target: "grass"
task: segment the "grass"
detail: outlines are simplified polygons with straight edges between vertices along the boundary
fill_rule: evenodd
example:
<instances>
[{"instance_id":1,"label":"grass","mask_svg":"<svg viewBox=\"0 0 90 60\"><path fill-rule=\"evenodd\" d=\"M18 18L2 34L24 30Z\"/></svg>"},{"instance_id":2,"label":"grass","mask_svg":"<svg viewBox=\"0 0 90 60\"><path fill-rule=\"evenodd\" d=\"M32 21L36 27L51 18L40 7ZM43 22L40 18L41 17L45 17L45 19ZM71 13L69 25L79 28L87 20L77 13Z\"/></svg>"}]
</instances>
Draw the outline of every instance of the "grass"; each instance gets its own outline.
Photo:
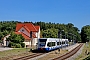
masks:
<instances>
[{"instance_id":1,"label":"grass","mask_svg":"<svg viewBox=\"0 0 90 60\"><path fill-rule=\"evenodd\" d=\"M31 50L29 48L25 49L27 48L13 48L15 49L5 51L1 51L0 54L0 60L13 60L15 58L22 57L20 56L25 56L29 54L32 54L32 52L28 52ZM61 48L60 53L58 53L56 54L54 50L53 52L49 52L51 53L41 58L37 59L38 60L46 60L54 58L63 54L69 51L65 50L62 50ZM89 53L90 51L90 43L89 41L88 46L85 44L81 54L74 60L82 60L88 57L90 55L86 55L85 53L86 49ZM59 51L57 50L55 51L57 52Z\"/></svg>"},{"instance_id":2,"label":"grass","mask_svg":"<svg viewBox=\"0 0 90 60\"><path fill-rule=\"evenodd\" d=\"M69 51L67 50L63 50L61 49L59 53L58 50L53 51L48 54L47 55L42 57L36 60L49 60L50 58L50 60L59 56ZM56 52L58 53L55 53Z\"/></svg>"},{"instance_id":3,"label":"grass","mask_svg":"<svg viewBox=\"0 0 90 60\"><path fill-rule=\"evenodd\" d=\"M18 49L14 49L1 52L3 51L0 52L0 57L3 57L11 55L15 55L19 54L23 52L25 52L26 49L22 48L16 48Z\"/></svg>"},{"instance_id":4,"label":"grass","mask_svg":"<svg viewBox=\"0 0 90 60\"><path fill-rule=\"evenodd\" d=\"M89 54L88 56L85 52L87 49L87 52L90 52L90 43L89 41L87 46L87 44L84 44L84 49L83 47L82 53L74 60L82 60L89 56Z\"/></svg>"},{"instance_id":5,"label":"grass","mask_svg":"<svg viewBox=\"0 0 90 60\"><path fill-rule=\"evenodd\" d=\"M13 60L10 58L20 57L18 56L25 55L27 53L29 53L27 52L31 50L28 48L29 49L23 48L13 48L15 49L5 51L1 51L0 54L0 60L7 60L5 59L9 60ZM31 52L30 51L30 53L31 53Z\"/></svg>"},{"instance_id":6,"label":"grass","mask_svg":"<svg viewBox=\"0 0 90 60\"><path fill-rule=\"evenodd\" d=\"M0 52L0 60L13 60L13 59L25 56L32 54L32 52L30 52L30 48L28 46L27 50L26 48L15 48L11 50L1 51ZM35 49L37 47L33 46L32 45L32 49Z\"/></svg>"}]
</instances>

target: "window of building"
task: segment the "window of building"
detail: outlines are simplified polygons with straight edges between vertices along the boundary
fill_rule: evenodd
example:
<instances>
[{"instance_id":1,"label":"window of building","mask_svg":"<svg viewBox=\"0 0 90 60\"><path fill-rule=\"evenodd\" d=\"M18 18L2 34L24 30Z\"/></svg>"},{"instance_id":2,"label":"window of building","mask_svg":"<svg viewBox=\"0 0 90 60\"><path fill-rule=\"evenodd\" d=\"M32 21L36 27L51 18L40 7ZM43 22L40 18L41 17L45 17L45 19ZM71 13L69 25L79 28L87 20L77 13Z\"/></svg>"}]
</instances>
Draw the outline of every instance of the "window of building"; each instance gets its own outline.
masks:
<instances>
[{"instance_id":1,"label":"window of building","mask_svg":"<svg viewBox=\"0 0 90 60\"><path fill-rule=\"evenodd\" d=\"M24 32L23 28L22 31L23 32Z\"/></svg>"}]
</instances>

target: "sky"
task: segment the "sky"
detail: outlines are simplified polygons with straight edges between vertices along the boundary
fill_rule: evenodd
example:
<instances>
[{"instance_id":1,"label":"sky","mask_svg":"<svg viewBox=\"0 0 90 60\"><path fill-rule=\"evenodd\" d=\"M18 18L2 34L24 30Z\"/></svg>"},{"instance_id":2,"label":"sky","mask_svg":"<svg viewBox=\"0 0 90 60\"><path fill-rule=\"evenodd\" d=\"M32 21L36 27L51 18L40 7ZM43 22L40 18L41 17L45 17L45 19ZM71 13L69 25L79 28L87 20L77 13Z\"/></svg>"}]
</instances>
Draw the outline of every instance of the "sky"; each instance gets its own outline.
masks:
<instances>
[{"instance_id":1,"label":"sky","mask_svg":"<svg viewBox=\"0 0 90 60\"><path fill-rule=\"evenodd\" d=\"M74 24L75 27L79 28L79 31L83 26L90 25L90 0L0 0L0 21L16 21L25 22L23 21L31 22L29 21L36 22L41 22L39 21L46 22L50 22L55 23L66 24L70 23Z\"/></svg>"}]
</instances>

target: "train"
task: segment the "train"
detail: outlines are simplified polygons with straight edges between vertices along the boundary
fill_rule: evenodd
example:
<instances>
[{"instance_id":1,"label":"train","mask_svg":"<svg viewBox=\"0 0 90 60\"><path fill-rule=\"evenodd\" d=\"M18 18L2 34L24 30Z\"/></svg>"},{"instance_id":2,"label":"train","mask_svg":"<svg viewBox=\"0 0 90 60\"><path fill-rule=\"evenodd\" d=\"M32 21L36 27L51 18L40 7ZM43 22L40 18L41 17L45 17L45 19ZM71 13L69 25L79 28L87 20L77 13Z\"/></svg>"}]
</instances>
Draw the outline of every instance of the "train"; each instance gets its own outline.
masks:
<instances>
[{"instance_id":1,"label":"train","mask_svg":"<svg viewBox=\"0 0 90 60\"><path fill-rule=\"evenodd\" d=\"M70 44L69 43L68 39L64 39L54 38L39 38L38 40L37 49L39 50L46 51L50 51L64 47L66 47Z\"/></svg>"}]
</instances>

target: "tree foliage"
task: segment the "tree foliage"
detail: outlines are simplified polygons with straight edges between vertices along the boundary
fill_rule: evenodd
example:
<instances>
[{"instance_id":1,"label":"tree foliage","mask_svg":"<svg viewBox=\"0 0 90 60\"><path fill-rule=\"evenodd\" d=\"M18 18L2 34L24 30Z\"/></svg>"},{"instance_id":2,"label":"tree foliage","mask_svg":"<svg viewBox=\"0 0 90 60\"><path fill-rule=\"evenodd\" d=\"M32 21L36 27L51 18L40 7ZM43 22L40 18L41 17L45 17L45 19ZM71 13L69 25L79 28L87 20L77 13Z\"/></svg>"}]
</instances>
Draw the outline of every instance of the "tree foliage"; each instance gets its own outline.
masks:
<instances>
[{"instance_id":1,"label":"tree foliage","mask_svg":"<svg viewBox=\"0 0 90 60\"><path fill-rule=\"evenodd\" d=\"M10 37L6 38L8 39L6 40L11 42L9 45L9 47L12 47L13 46L18 48L23 47L26 45L23 43L25 39L24 38L22 35L18 35L13 32L13 33L10 34Z\"/></svg>"},{"instance_id":2,"label":"tree foliage","mask_svg":"<svg viewBox=\"0 0 90 60\"><path fill-rule=\"evenodd\" d=\"M81 36L82 42L86 42L90 41L90 25L85 25L87 26L82 27L81 32Z\"/></svg>"},{"instance_id":3,"label":"tree foliage","mask_svg":"<svg viewBox=\"0 0 90 60\"><path fill-rule=\"evenodd\" d=\"M45 38L57 38L57 36L58 30L53 28L45 30L42 31L42 36Z\"/></svg>"},{"instance_id":4,"label":"tree foliage","mask_svg":"<svg viewBox=\"0 0 90 60\"><path fill-rule=\"evenodd\" d=\"M34 25L40 25L41 35L43 38L57 38L58 32L59 30L61 31L64 30L64 32L63 32L63 38L65 38L64 34L65 35L65 32L67 36L67 38L72 39L72 35L68 35L68 33L72 33L72 34L76 35L76 38L79 41L82 39L80 37L79 29L73 25L72 23L68 23L69 24L51 23L51 22L46 23L46 22L41 22L41 21L40 22L30 22L33 23ZM0 41L4 36L6 36L7 34L10 34L12 31L15 31L15 28L16 28L16 23L18 23L18 21L2 21L0 22ZM16 40L20 37L17 37L16 39L14 36L13 38L15 38L16 42L20 42ZM26 23L29 23L29 22L26 22ZM67 32L67 33L66 32ZM16 36L16 35L15 36Z\"/></svg>"},{"instance_id":5,"label":"tree foliage","mask_svg":"<svg viewBox=\"0 0 90 60\"><path fill-rule=\"evenodd\" d=\"M15 43L19 43L24 42L25 39L24 38L20 33L19 35L14 33L13 31L10 35L11 35L11 36L7 38L7 40Z\"/></svg>"},{"instance_id":6,"label":"tree foliage","mask_svg":"<svg viewBox=\"0 0 90 60\"><path fill-rule=\"evenodd\" d=\"M76 39L77 41L81 41L81 37L79 31L80 30L71 23L66 24L54 23L48 22L50 23L40 22L42 21L33 23L35 25L40 25L42 37L47 38L57 38L58 33L59 29L60 31L64 30L63 34L62 32L63 36L62 38L65 38L65 33L66 35L66 37L69 39ZM70 33L74 34L72 35L68 34ZM66 34L66 32L67 32L67 33Z\"/></svg>"},{"instance_id":7,"label":"tree foliage","mask_svg":"<svg viewBox=\"0 0 90 60\"><path fill-rule=\"evenodd\" d=\"M4 37L9 34L13 31L15 31L17 21L1 21L0 24L0 40Z\"/></svg>"}]
</instances>

